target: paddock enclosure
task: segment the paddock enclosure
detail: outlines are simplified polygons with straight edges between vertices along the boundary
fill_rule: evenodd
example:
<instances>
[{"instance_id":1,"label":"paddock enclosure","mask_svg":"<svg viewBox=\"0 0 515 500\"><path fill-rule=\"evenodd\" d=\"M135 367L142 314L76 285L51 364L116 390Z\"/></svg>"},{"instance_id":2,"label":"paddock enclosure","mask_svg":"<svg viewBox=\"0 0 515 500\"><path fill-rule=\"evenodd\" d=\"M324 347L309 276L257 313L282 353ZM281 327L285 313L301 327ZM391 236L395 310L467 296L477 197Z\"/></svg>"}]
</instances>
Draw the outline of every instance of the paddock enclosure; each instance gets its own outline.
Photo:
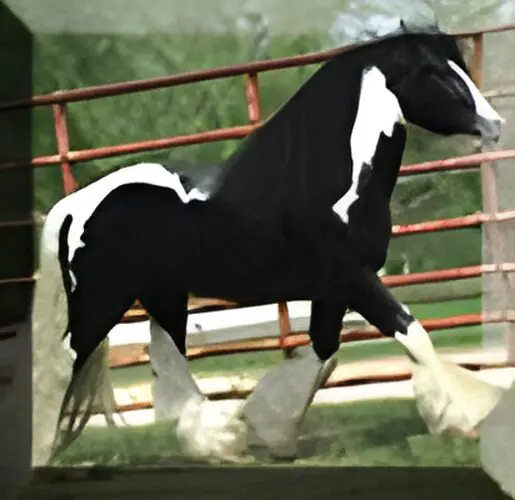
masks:
<instances>
[{"instance_id":1,"label":"paddock enclosure","mask_svg":"<svg viewBox=\"0 0 515 500\"><path fill-rule=\"evenodd\" d=\"M493 49L493 43L515 43L515 28L513 24L482 31L458 33L471 47L469 63L474 81L507 121L500 143L491 150L476 150L467 155L402 166L401 177L480 169L484 210L455 218L421 221L414 224L393 226L394 238L421 234L481 227L483 236L483 264L424 272L384 276L383 280L410 307L429 310L432 302L436 305L421 322L449 351L449 357L486 378L508 385L515 376L510 368L515 366L515 295L513 278L515 270L515 176L511 173L515 164L515 78L512 64L509 77L494 70L494 66L509 68L508 53L502 62ZM262 73L321 63L333 56L334 50L283 58L177 74L156 78L59 91L22 100L0 103L0 114L6 114L32 107L50 108L55 125L56 153L32 158L30 165L11 162L0 165L0 172L20 168L60 167L64 194L79 187L70 166L98 159L231 139L243 139L265 121L260 100L259 78ZM233 127L202 131L192 134L75 151L69 141L67 109L76 102L116 97L122 95L227 78L241 78L249 122ZM281 303L259 308L246 308L211 297L191 297L189 305L192 328L188 341L188 359L229 366L229 358L260 356L276 351L287 357L294 354L295 349L308 344L306 304ZM138 470L131 477L131 470L76 471L43 469L36 472L30 498L53 498L53 493L72 498L88 498L93 495L108 498L138 498L146 492L158 499L184 480L180 490L186 492L188 479L181 470L170 469L167 480L164 472ZM341 340L353 355L351 367L336 370L325 385L326 389L348 387L365 393L368 386L386 391L370 398L409 397L409 392L388 392L387 385L409 381L411 374L408 364L385 348L386 355L369 362L360 361L360 354L384 344L378 332L351 313L342 328ZM137 303L125 314L122 325L116 327L122 334L111 333L110 364L114 378L124 370L149 366L147 314ZM434 496L436 490L429 488L431 470L419 469L409 483L399 474L399 480L384 477L366 488L366 479L360 476L343 482L341 493L363 491L359 498L377 498L377 490L387 488L397 497ZM140 423L135 415L145 415L144 423L152 422L153 403L148 382L115 388L117 407L129 423ZM479 469L448 469L445 480L449 490L467 484L461 493L464 498L497 498L497 490ZM238 399L249 395L256 382L253 378L228 380L198 384L213 399ZM223 496L224 489L215 483L230 480L214 478L216 474L231 476L231 469L209 472L209 468L199 468L207 484L212 484L212 496ZM0 280L1 287L31 287L38 278L37 273L32 276L15 276ZM31 218L0 222L0 226L35 228L42 221L36 214ZM460 348L452 347L452 337L457 330L465 338L464 328L475 327L474 342L465 341ZM457 313L445 304L476 299L480 309ZM242 476L246 485L265 481L265 472L245 471ZM320 403L338 401L320 394ZM15 342L13 338L3 338L0 333L0 342ZM283 471L295 475L295 481L304 473ZM447 315L438 313L438 309L447 310ZM373 460L366 465L382 464Z\"/></svg>"}]
</instances>

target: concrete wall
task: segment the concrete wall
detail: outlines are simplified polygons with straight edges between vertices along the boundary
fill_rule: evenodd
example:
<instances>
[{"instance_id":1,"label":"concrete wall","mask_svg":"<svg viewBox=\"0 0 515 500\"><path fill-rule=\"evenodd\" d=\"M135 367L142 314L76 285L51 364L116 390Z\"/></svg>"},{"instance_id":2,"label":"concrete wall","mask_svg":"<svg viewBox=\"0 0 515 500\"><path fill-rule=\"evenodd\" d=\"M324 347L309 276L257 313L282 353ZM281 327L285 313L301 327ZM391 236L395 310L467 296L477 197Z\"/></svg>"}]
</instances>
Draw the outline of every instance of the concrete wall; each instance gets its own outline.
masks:
<instances>
[{"instance_id":1,"label":"concrete wall","mask_svg":"<svg viewBox=\"0 0 515 500\"><path fill-rule=\"evenodd\" d=\"M4 282L13 278L31 276L34 270L33 245L33 231L31 226L7 226L3 223L31 218L33 193L32 184L32 168L0 170L0 452L0 498L9 498L17 488L27 481L30 472L32 373L30 310L32 290L32 284ZM4 4L0 3L0 102L30 96L32 92L32 35L24 25ZM26 163L30 161L32 137L30 109L12 112L0 112L0 164L13 161Z\"/></svg>"},{"instance_id":2,"label":"concrete wall","mask_svg":"<svg viewBox=\"0 0 515 500\"><path fill-rule=\"evenodd\" d=\"M32 381L31 333L30 322L12 328L4 328L0 330L0 451L0 484L2 489L14 490L26 483L30 474L31 447Z\"/></svg>"}]
</instances>

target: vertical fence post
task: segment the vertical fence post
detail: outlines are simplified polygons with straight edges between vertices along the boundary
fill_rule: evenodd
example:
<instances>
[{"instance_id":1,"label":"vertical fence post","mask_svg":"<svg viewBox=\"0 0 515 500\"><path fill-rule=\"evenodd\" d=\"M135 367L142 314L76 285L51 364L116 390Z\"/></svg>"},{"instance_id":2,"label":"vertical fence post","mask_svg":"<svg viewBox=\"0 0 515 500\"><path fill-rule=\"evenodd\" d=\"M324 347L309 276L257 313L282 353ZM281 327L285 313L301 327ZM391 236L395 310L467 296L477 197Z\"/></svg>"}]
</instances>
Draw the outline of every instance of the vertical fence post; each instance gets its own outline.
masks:
<instances>
[{"instance_id":1,"label":"vertical fence post","mask_svg":"<svg viewBox=\"0 0 515 500\"><path fill-rule=\"evenodd\" d=\"M490 242L488 250L491 256L491 263L495 265L500 275L500 282L503 293L509 293L511 288L508 274L506 272L503 265L505 258L503 235L499 223L495 221L485 223L483 230L488 234ZM483 206L483 212L489 214L496 214L499 210L498 190L494 164L491 160L480 165ZM484 59L484 36L481 32L472 36L473 46L473 53L472 60L470 65L472 78L477 87L481 89L483 85ZM508 363L515 360L515 346L510 323L506 323L504 327L504 344ZM503 313L507 314L506 308L503 306ZM492 280L493 276L488 279Z\"/></svg>"},{"instance_id":2,"label":"vertical fence post","mask_svg":"<svg viewBox=\"0 0 515 500\"><path fill-rule=\"evenodd\" d=\"M279 326L280 332L279 344L285 358L288 359L293 357L294 348L286 346L286 339L291 332L291 325L288 307L288 304L285 302L279 302L278 306Z\"/></svg>"},{"instance_id":3,"label":"vertical fence post","mask_svg":"<svg viewBox=\"0 0 515 500\"><path fill-rule=\"evenodd\" d=\"M260 96L259 97L258 73L251 73L246 75L245 76L245 94L247 103L247 107L249 119L252 124L257 125L261 119ZM282 302L278 304L278 319L280 334L279 342L285 358L290 358L292 355L292 349L287 348L285 345L286 337L291 333L291 327L289 313L287 303Z\"/></svg>"},{"instance_id":4,"label":"vertical fence post","mask_svg":"<svg viewBox=\"0 0 515 500\"><path fill-rule=\"evenodd\" d=\"M258 76L257 73L252 73L245 75L245 94L247 103L247 107L249 119L252 124L257 124L260 120L261 116L260 100L258 80Z\"/></svg>"},{"instance_id":5,"label":"vertical fence post","mask_svg":"<svg viewBox=\"0 0 515 500\"><path fill-rule=\"evenodd\" d=\"M69 150L69 140L66 117L66 105L62 103L52 105L53 114L57 147L60 158L61 169L64 191L67 196L76 189L77 185L72 172L68 156Z\"/></svg>"},{"instance_id":6,"label":"vertical fence post","mask_svg":"<svg viewBox=\"0 0 515 500\"><path fill-rule=\"evenodd\" d=\"M478 88L481 88L483 79L483 36L482 32L477 34L473 35L472 39L473 45L473 51L472 60L470 66L471 75L474 82Z\"/></svg>"}]
</instances>

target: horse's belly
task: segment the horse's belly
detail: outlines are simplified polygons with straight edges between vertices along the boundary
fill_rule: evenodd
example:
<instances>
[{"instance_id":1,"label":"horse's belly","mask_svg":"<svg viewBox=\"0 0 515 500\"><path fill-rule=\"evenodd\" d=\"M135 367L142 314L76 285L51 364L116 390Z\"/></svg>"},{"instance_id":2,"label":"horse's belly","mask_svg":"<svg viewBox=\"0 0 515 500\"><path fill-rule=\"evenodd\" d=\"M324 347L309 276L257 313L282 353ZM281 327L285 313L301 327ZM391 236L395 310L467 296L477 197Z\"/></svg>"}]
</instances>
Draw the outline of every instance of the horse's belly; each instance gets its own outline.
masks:
<instances>
[{"instance_id":1,"label":"horse's belly","mask_svg":"<svg viewBox=\"0 0 515 500\"><path fill-rule=\"evenodd\" d=\"M302 257L295 252L282 249L275 249L271 246L264 248L251 247L247 244L231 245L230 250L222 252L218 251L210 253L208 245L206 249L208 256L204 259L199 259L191 269L190 275L184 277L188 284L188 290L198 296L206 296L241 302L265 302L285 300L299 300L308 298L312 279L308 267L304 265Z\"/></svg>"}]
</instances>

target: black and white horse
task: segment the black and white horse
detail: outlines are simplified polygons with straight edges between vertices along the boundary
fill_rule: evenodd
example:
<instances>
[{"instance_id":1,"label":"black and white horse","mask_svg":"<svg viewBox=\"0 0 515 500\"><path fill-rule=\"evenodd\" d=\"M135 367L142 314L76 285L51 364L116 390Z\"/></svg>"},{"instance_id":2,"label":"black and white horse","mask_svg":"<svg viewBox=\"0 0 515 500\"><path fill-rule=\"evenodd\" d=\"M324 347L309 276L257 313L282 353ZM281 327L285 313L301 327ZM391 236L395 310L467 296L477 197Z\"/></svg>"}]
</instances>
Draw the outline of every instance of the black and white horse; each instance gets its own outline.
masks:
<instances>
[{"instance_id":1,"label":"black and white horse","mask_svg":"<svg viewBox=\"0 0 515 500\"><path fill-rule=\"evenodd\" d=\"M400 305L375 274L385 263L391 232L390 202L405 146L407 121L440 135L467 134L494 140L500 137L501 119L473 83L455 38L441 32L436 26L409 27L403 22L398 30L335 56L318 70L279 111L249 138L219 169L215 177L196 179L168 171L159 164L139 164L116 171L59 201L48 214L41 242L41 277L35 299L45 296L33 316L46 315L48 322L59 316L54 306L65 291L67 302L66 329L74 355L72 379L60 414L91 395L78 381L84 368L93 377L99 365L88 366L88 359L137 298L157 323L167 332L180 353L185 355L188 294L254 304L298 300L312 301L309 333L313 352L303 358L285 362L251 397L243 409L220 424L217 432L208 432L203 412L210 404L196 392L179 420L178 432L188 452L198 455L228 455L245 449L245 433L250 429L272 448L291 454L297 425L335 358L344 314L351 307L384 334L401 342L411 358L434 374L440 367L433 346L421 324ZM438 410L440 421L452 412L455 426L471 429L485 415L456 417L451 393L446 404ZM283 404L290 413L275 408ZM39 382L35 376L35 399ZM39 328L35 335L48 335ZM173 388L173 370L168 379Z\"/></svg>"}]
</instances>

